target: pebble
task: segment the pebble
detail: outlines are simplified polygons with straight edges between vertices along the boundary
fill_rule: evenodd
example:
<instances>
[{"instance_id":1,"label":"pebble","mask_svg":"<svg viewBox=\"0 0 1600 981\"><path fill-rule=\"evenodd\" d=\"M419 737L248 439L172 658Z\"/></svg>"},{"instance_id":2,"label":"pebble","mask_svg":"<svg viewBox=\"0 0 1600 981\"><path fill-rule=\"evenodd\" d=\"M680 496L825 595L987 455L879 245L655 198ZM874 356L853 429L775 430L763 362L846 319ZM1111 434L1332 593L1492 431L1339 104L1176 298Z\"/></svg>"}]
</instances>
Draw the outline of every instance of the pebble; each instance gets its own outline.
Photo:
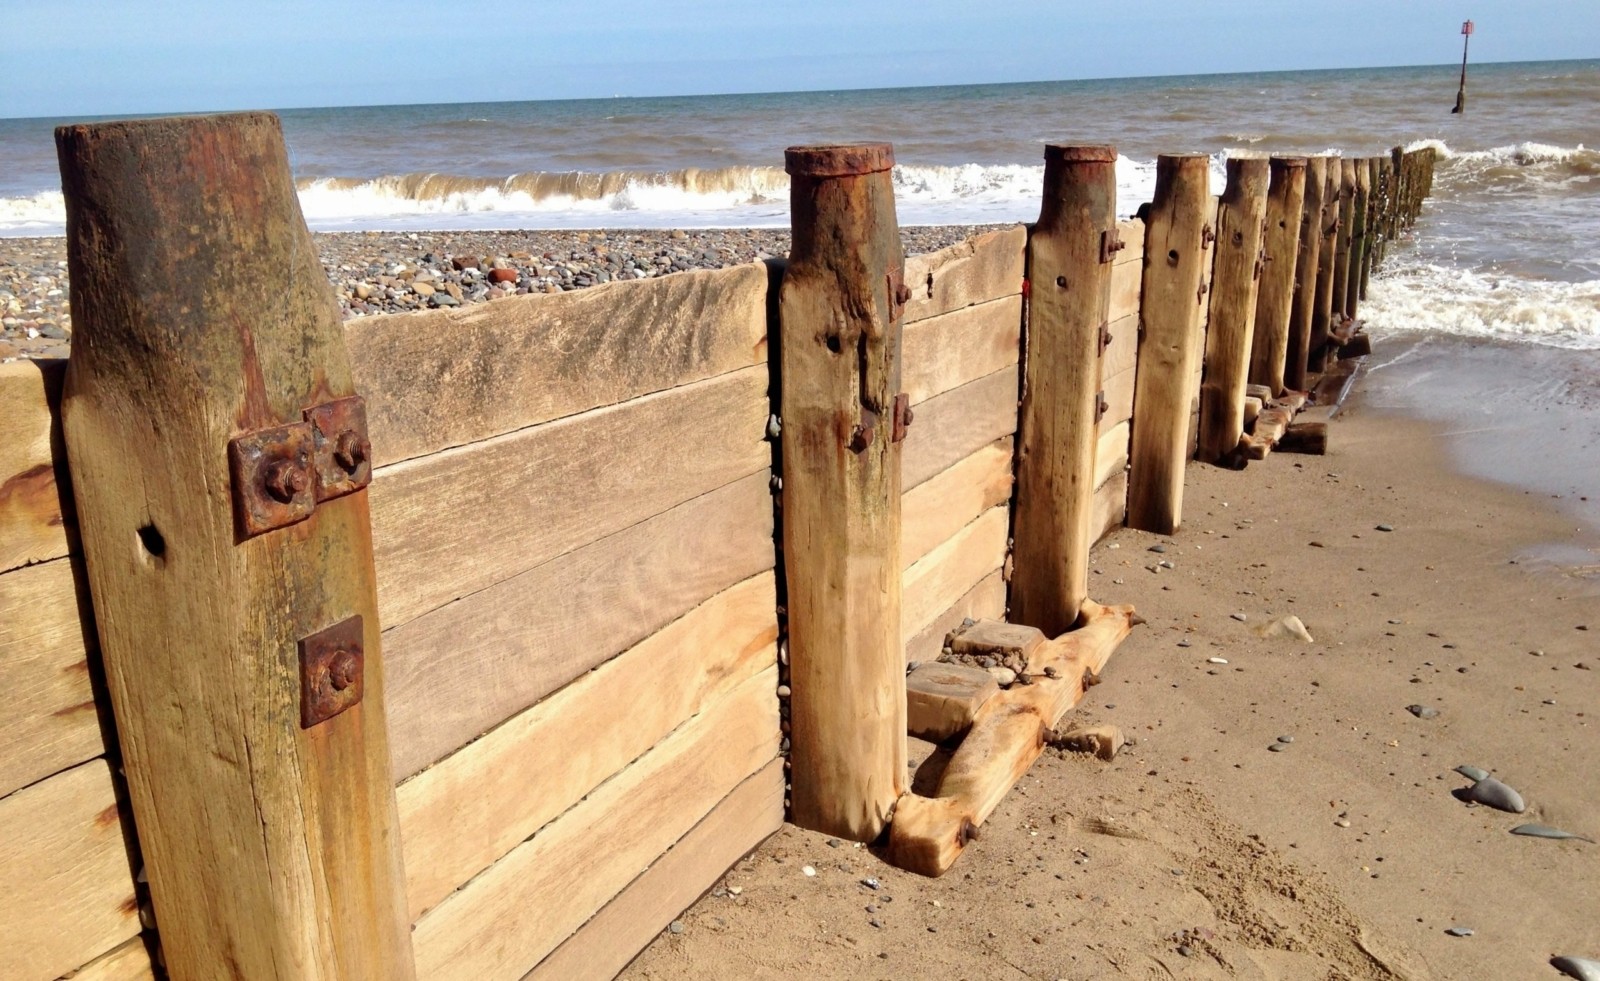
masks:
<instances>
[{"instance_id":1,"label":"pebble","mask_svg":"<svg viewBox=\"0 0 1600 981\"><path fill-rule=\"evenodd\" d=\"M1381 532L1393 532L1394 530L1393 526L1386 524L1378 524L1375 529Z\"/></svg>"},{"instance_id":2,"label":"pebble","mask_svg":"<svg viewBox=\"0 0 1600 981\"><path fill-rule=\"evenodd\" d=\"M1514 835L1527 836L1558 840L1577 840L1595 844L1594 839L1545 825L1533 823L1516 826L1509 831Z\"/></svg>"},{"instance_id":3,"label":"pebble","mask_svg":"<svg viewBox=\"0 0 1600 981\"><path fill-rule=\"evenodd\" d=\"M1348 828L1351 826L1351 822L1346 819L1340 818L1333 823L1340 828Z\"/></svg>"},{"instance_id":4,"label":"pebble","mask_svg":"<svg viewBox=\"0 0 1600 981\"><path fill-rule=\"evenodd\" d=\"M1600 960L1563 955L1551 958L1550 965L1578 981L1600 981Z\"/></svg>"},{"instance_id":5,"label":"pebble","mask_svg":"<svg viewBox=\"0 0 1600 981\"><path fill-rule=\"evenodd\" d=\"M807 865L802 868L802 873L807 877L815 877L817 873L815 868L809 865Z\"/></svg>"},{"instance_id":6,"label":"pebble","mask_svg":"<svg viewBox=\"0 0 1600 981\"><path fill-rule=\"evenodd\" d=\"M1149 547L1148 551L1156 553L1165 553L1166 549L1166 546L1162 544L1157 544Z\"/></svg>"},{"instance_id":7,"label":"pebble","mask_svg":"<svg viewBox=\"0 0 1600 981\"><path fill-rule=\"evenodd\" d=\"M1445 930L1445 933L1454 937L1470 937L1475 934L1475 930L1467 927L1454 926Z\"/></svg>"},{"instance_id":8,"label":"pebble","mask_svg":"<svg viewBox=\"0 0 1600 981\"><path fill-rule=\"evenodd\" d=\"M878 890L880 887L880 883L878 879L874 877L869 877L861 880L862 885L872 890Z\"/></svg>"},{"instance_id":9,"label":"pebble","mask_svg":"<svg viewBox=\"0 0 1600 981\"><path fill-rule=\"evenodd\" d=\"M685 928L681 920L674 920L669 924L668 929L671 934L678 935L683 933Z\"/></svg>"},{"instance_id":10,"label":"pebble","mask_svg":"<svg viewBox=\"0 0 1600 981\"><path fill-rule=\"evenodd\" d=\"M1490 776L1489 772L1475 766L1463 764L1454 768L1455 772L1469 779L1476 781L1486 779Z\"/></svg>"},{"instance_id":11,"label":"pebble","mask_svg":"<svg viewBox=\"0 0 1600 981\"><path fill-rule=\"evenodd\" d=\"M1007 687L1016 682L1017 678L1016 672L1008 668L998 667L990 667L985 669L991 676L995 678L996 682L1003 687Z\"/></svg>"},{"instance_id":12,"label":"pebble","mask_svg":"<svg viewBox=\"0 0 1600 981\"><path fill-rule=\"evenodd\" d=\"M1420 719L1432 719L1438 716L1440 712L1436 708L1419 704L1407 705L1407 711Z\"/></svg>"},{"instance_id":13,"label":"pebble","mask_svg":"<svg viewBox=\"0 0 1600 981\"><path fill-rule=\"evenodd\" d=\"M1524 800L1519 793L1509 786L1491 776L1477 781L1466 793L1468 800L1487 806L1512 813L1523 813L1526 808Z\"/></svg>"},{"instance_id":14,"label":"pebble","mask_svg":"<svg viewBox=\"0 0 1600 981\"><path fill-rule=\"evenodd\" d=\"M1216 657L1208 657L1208 663L1225 665L1229 663L1226 658Z\"/></svg>"},{"instance_id":15,"label":"pebble","mask_svg":"<svg viewBox=\"0 0 1600 981\"><path fill-rule=\"evenodd\" d=\"M1245 622L1247 619L1247 615L1240 613L1230 613L1230 618L1240 622Z\"/></svg>"},{"instance_id":16,"label":"pebble","mask_svg":"<svg viewBox=\"0 0 1600 981\"><path fill-rule=\"evenodd\" d=\"M1283 752L1289 750L1289 744L1280 742L1275 742L1269 745L1268 750L1272 752Z\"/></svg>"},{"instance_id":17,"label":"pebble","mask_svg":"<svg viewBox=\"0 0 1600 981\"><path fill-rule=\"evenodd\" d=\"M1277 743L1284 744L1292 744L1295 738L1291 735L1281 735L1277 737Z\"/></svg>"}]
</instances>

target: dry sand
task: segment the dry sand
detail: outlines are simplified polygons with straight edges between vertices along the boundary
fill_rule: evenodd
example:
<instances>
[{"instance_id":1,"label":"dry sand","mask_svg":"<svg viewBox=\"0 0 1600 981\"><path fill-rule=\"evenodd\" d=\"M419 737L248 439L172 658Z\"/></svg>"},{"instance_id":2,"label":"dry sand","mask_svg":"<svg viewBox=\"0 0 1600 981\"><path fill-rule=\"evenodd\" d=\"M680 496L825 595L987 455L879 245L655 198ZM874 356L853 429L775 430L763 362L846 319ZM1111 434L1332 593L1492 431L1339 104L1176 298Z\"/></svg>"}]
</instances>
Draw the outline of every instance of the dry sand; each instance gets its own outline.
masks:
<instances>
[{"instance_id":1,"label":"dry sand","mask_svg":"<svg viewBox=\"0 0 1600 981\"><path fill-rule=\"evenodd\" d=\"M1071 721L1113 722L1139 740L1112 763L1047 750L949 874L936 881L900 873L861 848L788 827L745 860L625 971L624 978L1075 978L1554 978L1552 954L1600 955L1600 845L1511 836L1509 828L1534 820L1600 839L1600 587L1595 538L1547 496L1459 476L1446 456L1440 426L1377 409L1358 393L1323 458L1278 454L1239 473L1191 464L1183 530L1171 539L1120 529L1094 549L1092 592L1101 601L1135 603L1148 619L1121 648ZM1460 802L1451 794L1470 782L1450 771L1463 762L1489 769L1524 793L1530 812L1516 816ZM1315 642L1259 639L1252 629L1286 613L1301 617ZM1600 475L1592 449L1572 462L1592 492ZM1430 721L1409 714L1411 703L1439 709ZM1278 736L1294 737L1286 752L1267 751ZM925 761L930 747L913 744L912 760ZM1176 569L1147 571L1162 557Z\"/></svg>"}]
</instances>

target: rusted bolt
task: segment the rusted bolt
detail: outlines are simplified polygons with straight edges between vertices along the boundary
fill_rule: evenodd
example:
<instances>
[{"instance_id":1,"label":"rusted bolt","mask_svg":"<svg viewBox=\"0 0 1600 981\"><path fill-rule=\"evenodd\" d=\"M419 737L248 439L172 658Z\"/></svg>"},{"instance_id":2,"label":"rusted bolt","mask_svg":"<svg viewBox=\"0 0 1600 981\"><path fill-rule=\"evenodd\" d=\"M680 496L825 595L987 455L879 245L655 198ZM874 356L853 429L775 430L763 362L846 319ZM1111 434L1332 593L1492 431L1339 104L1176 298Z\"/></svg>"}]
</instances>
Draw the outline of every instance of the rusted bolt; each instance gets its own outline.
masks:
<instances>
[{"instance_id":1,"label":"rusted bolt","mask_svg":"<svg viewBox=\"0 0 1600 981\"><path fill-rule=\"evenodd\" d=\"M912 294L910 288L902 283L896 288L895 297L897 304L904 306L910 299Z\"/></svg>"},{"instance_id":2,"label":"rusted bolt","mask_svg":"<svg viewBox=\"0 0 1600 981\"><path fill-rule=\"evenodd\" d=\"M859 453L865 450L872 442L874 435L874 426L855 425L849 444L849 448L852 452Z\"/></svg>"},{"instance_id":3,"label":"rusted bolt","mask_svg":"<svg viewBox=\"0 0 1600 981\"><path fill-rule=\"evenodd\" d=\"M368 441L354 430L345 430L340 433L335 446L334 459L346 472L353 474L368 458L370 447Z\"/></svg>"},{"instance_id":4,"label":"rusted bolt","mask_svg":"<svg viewBox=\"0 0 1600 981\"><path fill-rule=\"evenodd\" d=\"M337 691L342 691L356 682L359 673L360 667L357 657L349 650L339 650L329 664L328 675L330 685Z\"/></svg>"},{"instance_id":5,"label":"rusted bolt","mask_svg":"<svg viewBox=\"0 0 1600 981\"><path fill-rule=\"evenodd\" d=\"M281 503L287 504L295 499L308 485L307 476L304 469L289 460L280 459L268 464L263 473L264 486L270 496Z\"/></svg>"}]
</instances>

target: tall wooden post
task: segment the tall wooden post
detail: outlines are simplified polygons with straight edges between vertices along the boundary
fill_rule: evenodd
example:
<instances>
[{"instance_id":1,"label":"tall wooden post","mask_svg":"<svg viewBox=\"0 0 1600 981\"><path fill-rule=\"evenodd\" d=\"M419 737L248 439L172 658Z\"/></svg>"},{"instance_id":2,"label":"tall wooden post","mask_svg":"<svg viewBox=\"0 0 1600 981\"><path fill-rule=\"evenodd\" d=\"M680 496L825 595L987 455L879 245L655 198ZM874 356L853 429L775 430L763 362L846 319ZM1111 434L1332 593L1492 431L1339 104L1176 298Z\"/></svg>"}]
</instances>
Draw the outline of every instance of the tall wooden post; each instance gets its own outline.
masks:
<instances>
[{"instance_id":1,"label":"tall wooden post","mask_svg":"<svg viewBox=\"0 0 1600 981\"><path fill-rule=\"evenodd\" d=\"M403 979L414 975L388 752L365 475L371 472L363 416L353 408L339 309L301 215L276 116L255 113L66 126L56 132L65 195L75 337L64 396L64 425L99 636L141 846L168 970L174 978Z\"/></svg>"},{"instance_id":2,"label":"tall wooden post","mask_svg":"<svg viewBox=\"0 0 1600 981\"><path fill-rule=\"evenodd\" d=\"M1195 369L1198 364L1205 296L1200 286L1212 254L1207 243L1211 235L1212 203L1209 187L1209 157L1201 154L1159 155L1153 202L1147 222L1140 313L1140 334L1130 452L1128 523L1130 527L1162 534L1173 534L1181 522L1184 471L1189 449L1188 435Z\"/></svg>"},{"instance_id":3,"label":"tall wooden post","mask_svg":"<svg viewBox=\"0 0 1600 981\"><path fill-rule=\"evenodd\" d=\"M1346 157L1340 160L1338 229L1334 264L1333 297L1333 309L1334 317L1331 326L1337 326L1338 322L1353 315L1348 305L1348 284L1352 261L1352 244L1355 225L1356 169L1354 159Z\"/></svg>"},{"instance_id":4,"label":"tall wooden post","mask_svg":"<svg viewBox=\"0 0 1600 981\"><path fill-rule=\"evenodd\" d=\"M1286 390L1303 391L1307 389L1307 366L1313 327L1316 318L1323 218L1323 202L1329 158L1325 156L1312 156L1307 158L1303 208L1299 244L1295 268L1294 300L1292 306L1285 357L1284 386Z\"/></svg>"},{"instance_id":5,"label":"tall wooden post","mask_svg":"<svg viewBox=\"0 0 1600 981\"><path fill-rule=\"evenodd\" d=\"M901 443L904 427L900 356L903 306L907 298L891 178L894 157L889 144L789 148L785 157L791 180L792 250L780 293L783 444L783 542L788 594L792 743L792 816L796 825L864 843L879 836L906 784L906 698L901 634Z\"/></svg>"},{"instance_id":6,"label":"tall wooden post","mask_svg":"<svg viewBox=\"0 0 1600 981\"><path fill-rule=\"evenodd\" d=\"M1271 163L1264 157L1229 159L1226 164L1226 182L1218 213L1202 384L1197 458L1206 462L1243 463L1236 455L1243 432L1243 412L1263 257L1263 239Z\"/></svg>"},{"instance_id":7,"label":"tall wooden post","mask_svg":"<svg viewBox=\"0 0 1600 981\"><path fill-rule=\"evenodd\" d=\"M1301 246L1307 166L1306 158L1274 156L1270 162L1270 184L1268 192L1262 266L1250 354L1249 383L1267 386L1275 396L1285 391L1285 367L1292 311L1296 297L1296 272Z\"/></svg>"},{"instance_id":8,"label":"tall wooden post","mask_svg":"<svg viewBox=\"0 0 1600 981\"><path fill-rule=\"evenodd\" d=\"M1405 195L1407 190L1407 163L1405 151L1400 145L1391 149L1392 181L1389 221L1390 228L1389 235L1391 239L1396 238L1404 224L1403 216Z\"/></svg>"},{"instance_id":9,"label":"tall wooden post","mask_svg":"<svg viewBox=\"0 0 1600 981\"><path fill-rule=\"evenodd\" d=\"M1046 146L1043 203L1028 243L1029 292L1025 392L1021 407L1011 619L1056 637L1073 627L1086 597L1095 475L1099 395L1116 231L1116 149L1109 146L1053 146Z\"/></svg>"},{"instance_id":10,"label":"tall wooden post","mask_svg":"<svg viewBox=\"0 0 1600 981\"><path fill-rule=\"evenodd\" d=\"M1363 210L1363 228L1359 287L1357 295L1358 300L1366 300L1371 272L1376 261L1379 237L1377 219L1381 189L1379 158L1369 157L1364 160L1365 185L1364 189L1365 203Z\"/></svg>"},{"instance_id":11,"label":"tall wooden post","mask_svg":"<svg viewBox=\"0 0 1600 981\"><path fill-rule=\"evenodd\" d=\"M1362 289L1363 271L1367 246L1367 216L1370 181L1367 158L1352 160L1353 198L1351 208L1351 226L1346 292L1344 304L1346 315L1353 319L1357 317Z\"/></svg>"},{"instance_id":12,"label":"tall wooden post","mask_svg":"<svg viewBox=\"0 0 1600 981\"><path fill-rule=\"evenodd\" d=\"M1334 318L1334 286L1339 227L1342 162L1338 157L1328 157L1320 220L1321 239L1316 278L1316 298L1311 325L1311 335L1307 350L1307 371L1320 374L1325 364L1325 349L1329 340Z\"/></svg>"}]
</instances>

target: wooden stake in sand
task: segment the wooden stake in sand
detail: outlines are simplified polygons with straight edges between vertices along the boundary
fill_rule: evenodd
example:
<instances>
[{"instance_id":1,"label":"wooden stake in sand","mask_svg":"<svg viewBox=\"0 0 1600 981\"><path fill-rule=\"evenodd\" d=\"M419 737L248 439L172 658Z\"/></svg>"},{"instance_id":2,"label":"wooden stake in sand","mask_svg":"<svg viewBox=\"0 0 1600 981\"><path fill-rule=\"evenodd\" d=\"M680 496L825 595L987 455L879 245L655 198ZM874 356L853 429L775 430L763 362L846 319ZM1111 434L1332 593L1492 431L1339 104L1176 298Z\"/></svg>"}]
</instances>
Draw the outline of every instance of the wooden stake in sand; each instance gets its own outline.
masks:
<instances>
[{"instance_id":1,"label":"wooden stake in sand","mask_svg":"<svg viewBox=\"0 0 1600 981\"><path fill-rule=\"evenodd\" d=\"M1214 264L1206 339L1205 372L1202 380L1197 459L1214 463L1232 463L1243 433L1243 408L1262 265L1262 247L1270 171L1268 158L1230 158L1226 164L1227 180L1218 211Z\"/></svg>"},{"instance_id":2,"label":"wooden stake in sand","mask_svg":"<svg viewBox=\"0 0 1600 981\"><path fill-rule=\"evenodd\" d=\"M1094 491L1099 397L1116 230L1116 150L1108 146L1073 147L1047 146L1042 213L1028 240L1028 273L1031 286L1028 313L1025 393L1021 403L1012 602L1014 620L1055 635L1071 628L1086 597Z\"/></svg>"},{"instance_id":3,"label":"wooden stake in sand","mask_svg":"<svg viewBox=\"0 0 1600 981\"><path fill-rule=\"evenodd\" d=\"M941 777L937 798L927 798L908 794L899 801L891 824L885 858L895 866L922 875L939 876L949 869L985 820L1042 752L1046 733L1084 697L1086 675L1097 677L1119 644L1140 620L1131 606L1104 606L1086 601L1081 618L1083 626L1038 647L1026 667L1033 684L1015 685L987 699Z\"/></svg>"},{"instance_id":4,"label":"wooden stake in sand","mask_svg":"<svg viewBox=\"0 0 1600 981\"><path fill-rule=\"evenodd\" d=\"M901 447L906 421L900 363L902 313L909 292L903 287L903 256L894 209L891 148L886 144L789 148L785 156L792 183L793 246L782 286L783 545L788 592L792 742L792 820L802 827L857 841L876 839L904 788L906 765L906 698L901 635Z\"/></svg>"},{"instance_id":5,"label":"wooden stake in sand","mask_svg":"<svg viewBox=\"0 0 1600 981\"><path fill-rule=\"evenodd\" d=\"M1328 158L1319 156L1307 157L1302 219L1296 263L1294 291L1285 355L1284 390L1304 390L1307 385L1307 365L1313 325L1316 317L1318 273L1322 240L1321 227Z\"/></svg>"},{"instance_id":6,"label":"wooden stake in sand","mask_svg":"<svg viewBox=\"0 0 1600 981\"><path fill-rule=\"evenodd\" d=\"M1260 280L1250 358L1249 382L1265 386L1273 396L1283 391L1292 310L1296 299L1296 266L1300 255L1307 167L1305 157L1272 157L1270 164L1271 171L1263 246L1263 266Z\"/></svg>"},{"instance_id":7,"label":"wooden stake in sand","mask_svg":"<svg viewBox=\"0 0 1600 981\"><path fill-rule=\"evenodd\" d=\"M1317 261L1315 302L1307 351L1307 372L1312 373L1320 372L1325 362L1325 352L1335 320L1334 285L1340 223L1340 190L1342 186L1342 160L1330 157L1327 161L1319 228L1322 236Z\"/></svg>"}]
</instances>

